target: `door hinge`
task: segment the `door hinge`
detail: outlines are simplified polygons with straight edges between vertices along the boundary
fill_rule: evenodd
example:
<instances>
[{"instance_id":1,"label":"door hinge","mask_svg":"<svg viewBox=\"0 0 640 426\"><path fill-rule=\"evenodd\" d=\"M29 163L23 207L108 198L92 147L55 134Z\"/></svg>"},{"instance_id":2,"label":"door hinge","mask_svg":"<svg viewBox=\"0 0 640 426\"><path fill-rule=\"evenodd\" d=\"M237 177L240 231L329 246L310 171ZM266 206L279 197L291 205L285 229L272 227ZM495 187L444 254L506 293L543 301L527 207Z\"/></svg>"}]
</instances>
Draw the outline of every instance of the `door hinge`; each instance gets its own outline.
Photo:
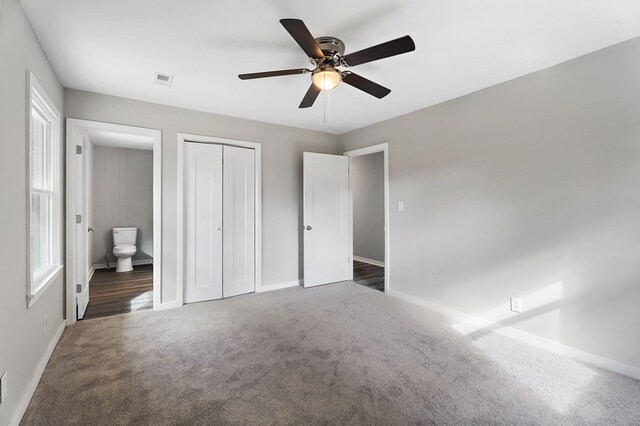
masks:
<instances>
[{"instance_id":1,"label":"door hinge","mask_svg":"<svg viewBox=\"0 0 640 426\"><path fill-rule=\"evenodd\" d=\"M82 291L82 286L81 284L77 284L76 287L76 293L81 293Z\"/></svg>"},{"instance_id":2,"label":"door hinge","mask_svg":"<svg viewBox=\"0 0 640 426\"><path fill-rule=\"evenodd\" d=\"M76 145L76 154L81 154L83 153L83 149L82 145Z\"/></svg>"},{"instance_id":3,"label":"door hinge","mask_svg":"<svg viewBox=\"0 0 640 426\"><path fill-rule=\"evenodd\" d=\"M76 224L78 224L82 223L82 216L79 214L77 214L76 217Z\"/></svg>"}]
</instances>

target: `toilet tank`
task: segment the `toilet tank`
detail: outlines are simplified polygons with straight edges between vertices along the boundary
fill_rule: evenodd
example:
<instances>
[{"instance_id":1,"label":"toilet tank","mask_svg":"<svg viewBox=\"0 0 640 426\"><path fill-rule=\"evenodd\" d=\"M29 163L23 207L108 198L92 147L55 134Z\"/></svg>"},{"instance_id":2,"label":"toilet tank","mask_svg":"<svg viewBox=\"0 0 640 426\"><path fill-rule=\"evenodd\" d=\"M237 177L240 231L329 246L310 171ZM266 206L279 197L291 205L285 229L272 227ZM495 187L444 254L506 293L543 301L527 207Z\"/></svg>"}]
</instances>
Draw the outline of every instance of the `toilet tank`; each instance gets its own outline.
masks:
<instances>
[{"instance_id":1,"label":"toilet tank","mask_svg":"<svg viewBox=\"0 0 640 426\"><path fill-rule=\"evenodd\" d=\"M113 228L113 239L114 247L124 244L136 245L137 235L137 227L121 227L119 228Z\"/></svg>"}]
</instances>

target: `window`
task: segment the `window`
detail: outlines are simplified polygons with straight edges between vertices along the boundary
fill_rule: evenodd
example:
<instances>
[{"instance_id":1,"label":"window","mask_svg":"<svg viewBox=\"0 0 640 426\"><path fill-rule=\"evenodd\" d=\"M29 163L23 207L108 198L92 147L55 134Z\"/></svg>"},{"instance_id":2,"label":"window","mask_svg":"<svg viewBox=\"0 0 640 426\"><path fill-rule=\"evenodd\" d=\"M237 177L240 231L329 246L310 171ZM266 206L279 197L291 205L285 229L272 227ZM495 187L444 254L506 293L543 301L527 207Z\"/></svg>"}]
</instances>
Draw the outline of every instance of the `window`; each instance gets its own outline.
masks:
<instances>
[{"instance_id":1,"label":"window","mask_svg":"<svg viewBox=\"0 0 640 426\"><path fill-rule=\"evenodd\" d=\"M30 275L28 286L28 306L32 305L60 274L62 269L61 260L61 199L60 195L61 189L60 180L61 162L59 138L60 126L60 116L57 110L33 75L29 74L29 97L28 157L29 207L29 234L28 238Z\"/></svg>"}]
</instances>

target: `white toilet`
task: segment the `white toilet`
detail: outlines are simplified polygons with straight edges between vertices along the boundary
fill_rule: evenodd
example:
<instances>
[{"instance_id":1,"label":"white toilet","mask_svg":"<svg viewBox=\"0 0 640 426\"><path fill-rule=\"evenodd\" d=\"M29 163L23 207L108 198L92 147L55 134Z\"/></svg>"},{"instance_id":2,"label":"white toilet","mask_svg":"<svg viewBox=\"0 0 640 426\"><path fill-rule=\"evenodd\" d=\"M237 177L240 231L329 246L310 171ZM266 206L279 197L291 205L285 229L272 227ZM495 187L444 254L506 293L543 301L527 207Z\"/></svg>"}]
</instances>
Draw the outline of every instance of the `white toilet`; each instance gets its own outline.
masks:
<instances>
[{"instance_id":1,"label":"white toilet","mask_svg":"<svg viewBox=\"0 0 640 426\"><path fill-rule=\"evenodd\" d=\"M137 227L123 227L121 228L113 228L112 232L113 234L113 242L114 246L113 250L113 254L117 259L117 263L116 272L127 272L133 270L132 263L132 257L136 254Z\"/></svg>"}]
</instances>

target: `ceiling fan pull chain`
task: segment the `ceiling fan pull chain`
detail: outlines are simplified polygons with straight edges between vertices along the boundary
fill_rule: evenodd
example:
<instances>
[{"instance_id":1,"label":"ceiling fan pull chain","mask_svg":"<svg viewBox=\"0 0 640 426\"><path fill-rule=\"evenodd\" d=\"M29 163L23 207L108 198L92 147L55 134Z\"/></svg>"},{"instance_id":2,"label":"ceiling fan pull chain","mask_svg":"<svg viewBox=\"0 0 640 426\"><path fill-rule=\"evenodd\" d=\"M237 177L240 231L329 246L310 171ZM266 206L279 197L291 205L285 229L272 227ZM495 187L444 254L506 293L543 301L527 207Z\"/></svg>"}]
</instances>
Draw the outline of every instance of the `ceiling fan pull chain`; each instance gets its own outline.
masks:
<instances>
[{"instance_id":1,"label":"ceiling fan pull chain","mask_svg":"<svg viewBox=\"0 0 640 426\"><path fill-rule=\"evenodd\" d=\"M326 132L333 133L332 126L331 128L330 121L330 107L331 109L330 101L331 95L329 91L325 91L324 119L324 123L326 128Z\"/></svg>"},{"instance_id":2,"label":"ceiling fan pull chain","mask_svg":"<svg viewBox=\"0 0 640 426\"><path fill-rule=\"evenodd\" d=\"M328 91L325 90L324 93L324 109L323 114L324 112L323 121L324 125L327 126L327 119L328 101Z\"/></svg>"}]
</instances>

